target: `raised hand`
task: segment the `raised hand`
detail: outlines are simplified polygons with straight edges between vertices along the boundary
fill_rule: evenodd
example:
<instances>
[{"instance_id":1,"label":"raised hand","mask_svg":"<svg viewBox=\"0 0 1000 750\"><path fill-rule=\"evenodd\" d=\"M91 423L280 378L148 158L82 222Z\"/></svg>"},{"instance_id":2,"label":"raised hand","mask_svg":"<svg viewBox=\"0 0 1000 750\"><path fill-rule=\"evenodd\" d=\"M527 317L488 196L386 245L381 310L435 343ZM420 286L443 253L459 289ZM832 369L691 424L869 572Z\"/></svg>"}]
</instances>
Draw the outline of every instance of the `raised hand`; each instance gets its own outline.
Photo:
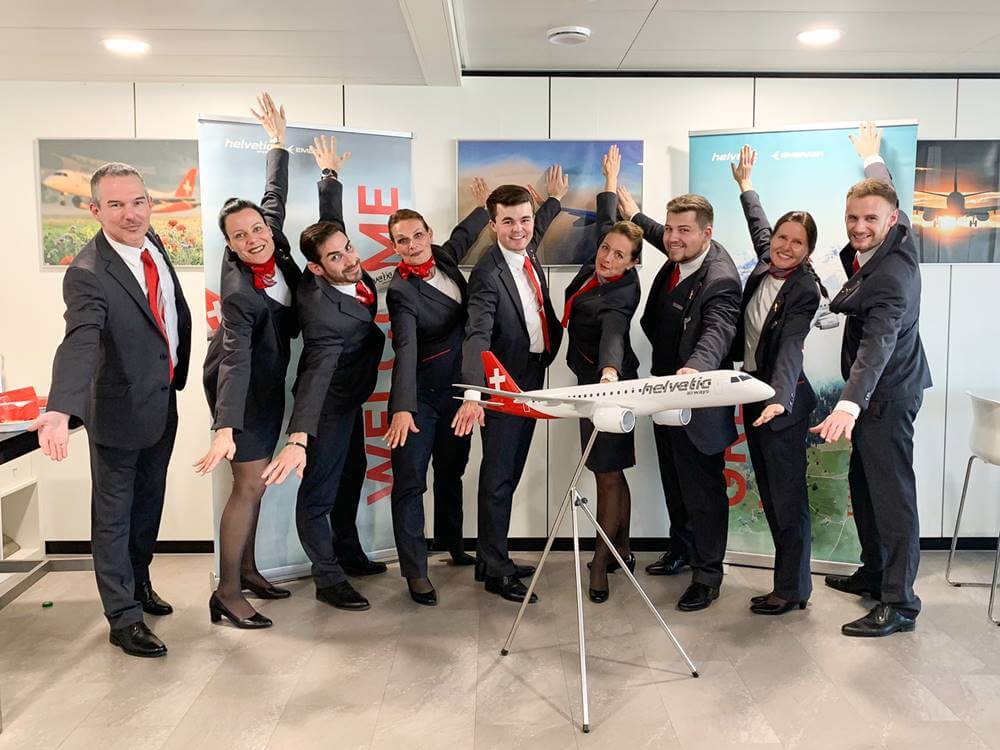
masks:
<instances>
[{"instance_id":1,"label":"raised hand","mask_svg":"<svg viewBox=\"0 0 1000 750\"><path fill-rule=\"evenodd\" d=\"M539 206L544 202L541 196L537 191L533 185L527 184L525 187L529 194L534 205L534 209L537 210Z\"/></svg>"},{"instance_id":2,"label":"raised hand","mask_svg":"<svg viewBox=\"0 0 1000 750\"><path fill-rule=\"evenodd\" d=\"M756 161L757 152L748 145L744 145L741 150L738 163L731 163L732 176L739 186L741 192L745 192L753 189L751 178L751 173Z\"/></svg>"},{"instance_id":3,"label":"raised hand","mask_svg":"<svg viewBox=\"0 0 1000 750\"><path fill-rule=\"evenodd\" d=\"M490 192L489 188L484 178L478 176L473 178L470 188L477 207L486 207L487 202Z\"/></svg>"},{"instance_id":4,"label":"raised hand","mask_svg":"<svg viewBox=\"0 0 1000 750\"><path fill-rule=\"evenodd\" d=\"M623 186L618 186L617 190L618 200L618 210L620 217L626 220L631 220L640 210L638 205L627 188Z\"/></svg>"},{"instance_id":5,"label":"raised hand","mask_svg":"<svg viewBox=\"0 0 1000 750\"><path fill-rule=\"evenodd\" d=\"M617 186L618 176L620 172L621 158L619 147L614 143L602 159L602 173L605 177L605 192L616 192Z\"/></svg>"},{"instance_id":6,"label":"raised hand","mask_svg":"<svg viewBox=\"0 0 1000 750\"><path fill-rule=\"evenodd\" d=\"M277 108L271 97L267 92L263 92L257 96L257 104L261 111L260 114L251 107L250 112L261 125L270 138L276 138L279 144L285 144L286 118L283 105Z\"/></svg>"},{"instance_id":7,"label":"raised hand","mask_svg":"<svg viewBox=\"0 0 1000 750\"><path fill-rule=\"evenodd\" d=\"M321 169L331 169L339 174L343 166L349 159L351 155L349 151L338 155L337 150L337 141L335 136L328 136L322 135L314 138L314 143L310 150L313 155L317 165Z\"/></svg>"},{"instance_id":8,"label":"raised hand","mask_svg":"<svg viewBox=\"0 0 1000 750\"><path fill-rule=\"evenodd\" d=\"M68 431L69 415L55 411L47 411L39 416L28 428L29 431L37 431L39 444L44 455L57 462L64 460L68 455Z\"/></svg>"},{"instance_id":9,"label":"raised hand","mask_svg":"<svg viewBox=\"0 0 1000 750\"><path fill-rule=\"evenodd\" d=\"M195 472L202 475L210 473L219 464L222 459L232 460L235 455L236 447L233 437L233 428L220 428L216 433L209 451L198 461L194 464Z\"/></svg>"},{"instance_id":10,"label":"raised hand","mask_svg":"<svg viewBox=\"0 0 1000 750\"><path fill-rule=\"evenodd\" d=\"M861 160L880 155L881 132L876 126L875 121L866 121L861 123L857 137L853 135L848 136L855 148Z\"/></svg>"},{"instance_id":11,"label":"raised hand","mask_svg":"<svg viewBox=\"0 0 1000 750\"><path fill-rule=\"evenodd\" d=\"M549 196L560 200L565 196L568 191L569 182L568 177L564 175L561 165L552 165L546 171L545 175L547 190Z\"/></svg>"}]
</instances>

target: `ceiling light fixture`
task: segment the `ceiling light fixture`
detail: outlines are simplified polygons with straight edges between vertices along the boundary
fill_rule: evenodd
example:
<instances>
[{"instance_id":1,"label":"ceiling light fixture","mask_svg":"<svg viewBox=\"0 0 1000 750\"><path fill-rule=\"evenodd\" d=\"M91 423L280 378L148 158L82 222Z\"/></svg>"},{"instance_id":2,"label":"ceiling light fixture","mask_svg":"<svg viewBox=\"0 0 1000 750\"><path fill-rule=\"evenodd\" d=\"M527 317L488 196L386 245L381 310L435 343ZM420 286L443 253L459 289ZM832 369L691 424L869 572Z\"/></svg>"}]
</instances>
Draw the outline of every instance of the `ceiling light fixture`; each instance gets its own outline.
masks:
<instances>
[{"instance_id":1,"label":"ceiling light fixture","mask_svg":"<svg viewBox=\"0 0 1000 750\"><path fill-rule=\"evenodd\" d=\"M113 53L125 55L136 55L143 54L149 51L150 45L143 41L135 39L129 38L114 37L101 40L106 49Z\"/></svg>"},{"instance_id":2,"label":"ceiling light fixture","mask_svg":"<svg viewBox=\"0 0 1000 750\"><path fill-rule=\"evenodd\" d=\"M557 45L577 45L582 44L588 41L591 35L591 29L581 26L563 26L549 29L546 33L546 38L548 42Z\"/></svg>"},{"instance_id":3,"label":"ceiling light fixture","mask_svg":"<svg viewBox=\"0 0 1000 750\"><path fill-rule=\"evenodd\" d=\"M803 31L797 34L797 40L804 45L813 46L822 46L832 44L836 42L843 36L840 30L832 28L819 28L810 30Z\"/></svg>"}]
</instances>

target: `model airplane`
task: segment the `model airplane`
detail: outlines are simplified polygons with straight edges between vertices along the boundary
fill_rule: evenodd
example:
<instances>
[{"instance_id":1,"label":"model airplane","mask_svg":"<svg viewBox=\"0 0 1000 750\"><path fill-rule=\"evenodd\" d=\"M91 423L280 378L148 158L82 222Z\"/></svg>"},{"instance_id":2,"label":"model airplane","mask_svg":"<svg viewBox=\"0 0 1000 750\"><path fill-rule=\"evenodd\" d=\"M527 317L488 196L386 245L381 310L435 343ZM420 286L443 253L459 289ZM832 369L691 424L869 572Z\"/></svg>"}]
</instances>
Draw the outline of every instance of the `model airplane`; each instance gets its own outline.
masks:
<instances>
[{"instance_id":1,"label":"model airplane","mask_svg":"<svg viewBox=\"0 0 1000 750\"><path fill-rule=\"evenodd\" d=\"M90 175L81 171L61 169L52 172L42 180L42 184L60 194L60 203L65 203L65 198L70 198L73 205L79 208L87 208L91 201L90 182ZM198 168L191 168L185 175L173 193L149 189L153 213L171 213L197 209L201 202L193 198Z\"/></svg>"},{"instance_id":2,"label":"model airplane","mask_svg":"<svg viewBox=\"0 0 1000 750\"><path fill-rule=\"evenodd\" d=\"M590 418L598 431L627 434L634 428L637 416L651 416L655 424L681 427L690 421L691 409L735 405L765 400L775 395L773 388L745 373L729 370L706 371L688 375L675 375L530 391L522 391L491 351L481 353L489 387L457 384L458 388L477 391L491 397L479 403L490 410L536 419L575 418Z\"/></svg>"}]
</instances>

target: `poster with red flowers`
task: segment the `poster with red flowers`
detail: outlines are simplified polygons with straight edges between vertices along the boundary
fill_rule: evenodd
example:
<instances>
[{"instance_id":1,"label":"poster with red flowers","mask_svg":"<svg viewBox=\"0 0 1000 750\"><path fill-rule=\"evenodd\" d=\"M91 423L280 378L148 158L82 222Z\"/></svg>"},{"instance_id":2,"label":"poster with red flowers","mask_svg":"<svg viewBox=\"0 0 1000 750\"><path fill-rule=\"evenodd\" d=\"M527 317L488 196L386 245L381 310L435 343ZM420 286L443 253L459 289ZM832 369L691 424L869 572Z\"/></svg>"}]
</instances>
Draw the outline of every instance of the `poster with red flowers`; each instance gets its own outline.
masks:
<instances>
[{"instance_id":1,"label":"poster with red flowers","mask_svg":"<svg viewBox=\"0 0 1000 750\"><path fill-rule=\"evenodd\" d=\"M160 237L175 267L199 267L203 265L203 249L198 172L198 145L196 140L138 139L37 139L40 243L43 267L66 267L101 227L90 212L90 177L96 169L107 162L124 162L134 167L142 174L148 190L152 207L151 226Z\"/></svg>"}]
</instances>

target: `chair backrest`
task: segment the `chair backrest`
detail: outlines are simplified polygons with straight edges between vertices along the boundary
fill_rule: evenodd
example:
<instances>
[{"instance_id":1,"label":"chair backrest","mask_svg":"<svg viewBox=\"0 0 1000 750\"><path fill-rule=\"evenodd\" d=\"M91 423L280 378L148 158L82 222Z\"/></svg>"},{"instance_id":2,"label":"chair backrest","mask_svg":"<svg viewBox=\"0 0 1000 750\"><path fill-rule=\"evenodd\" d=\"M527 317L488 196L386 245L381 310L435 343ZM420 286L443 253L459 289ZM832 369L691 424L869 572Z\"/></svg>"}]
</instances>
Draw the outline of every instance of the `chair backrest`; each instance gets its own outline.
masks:
<instances>
[{"instance_id":1,"label":"chair backrest","mask_svg":"<svg viewBox=\"0 0 1000 750\"><path fill-rule=\"evenodd\" d=\"M973 422L970 437L970 449L976 456L989 463L1000 466L1000 401L980 396L967 392L972 402L973 414Z\"/></svg>"}]
</instances>

